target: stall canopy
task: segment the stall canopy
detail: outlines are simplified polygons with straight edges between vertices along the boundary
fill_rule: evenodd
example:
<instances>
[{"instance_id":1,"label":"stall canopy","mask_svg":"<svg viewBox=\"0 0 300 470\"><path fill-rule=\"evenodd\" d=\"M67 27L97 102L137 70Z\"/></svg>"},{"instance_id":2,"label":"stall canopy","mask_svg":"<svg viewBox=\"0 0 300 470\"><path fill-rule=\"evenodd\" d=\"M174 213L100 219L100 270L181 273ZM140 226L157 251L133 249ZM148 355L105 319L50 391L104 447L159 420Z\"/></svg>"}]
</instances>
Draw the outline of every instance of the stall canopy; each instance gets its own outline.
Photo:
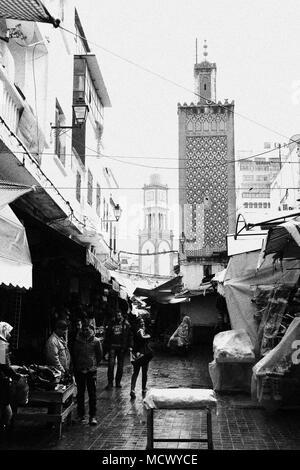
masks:
<instances>
[{"instance_id":1,"label":"stall canopy","mask_svg":"<svg viewBox=\"0 0 300 470\"><path fill-rule=\"evenodd\" d=\"M60 20L56 19L52 16L44 5L40 0L1 0L0 5L0 17L7 19L14 19L22 21L30 21L48 23L52 24L56 27L59 27Z\"/></svg>"},{"instance_id":2,"label":"stall canopy","mask_svg":"<svg viewBox=\"0 0 300 470\"><path fill-rule=\"evenodd\" d=\"M175 294L181 290L182 282L182 276L176 276L170 280L152 289L143 288L139 287L136 288L133 294L138 297L145 297L153 301L164 304L173 303L178 303L183 302L189 300L185 297L181 298L183 299L176 298Z\"/></svg>"},{"instance_id":3,"label":"stall canopy","mask_svg":"<svg viewBox=\"0 0 300 470\"><path fill-rule=\"evenodd\" d=\"M28 288L32 287L32 266L31 259L24 226L20 222L8 205L0 209L0 285L3 285L24 288Z\"/></svg>"},{"instance_id":4,"label":"stall canopy","mask_svg":"<svg viewBox=\"0 0 300 470\"><path fill-rule=\"evenodd\" d=\"M270 228L267 236L262 248L259 261L258 268L261 266L264 261L265 257L269 254L274 254L273 259L296 258L300 259L300 216L294 219L276 226Z\"/></svg>"},{"instance_id":5,"label":"stall canopy","mask_svg":"<svg viewBox=\"0 0 300 470\"><path fill-rule=\"evenodd\" d=\"M28 288L32 287L32 266L29 248L24 227L11 209L8 204L23 195L33 190L33 187L24 186L17 184L4 181L0 181L0 285L24 288Z\"/></svg>"}]
</instances>

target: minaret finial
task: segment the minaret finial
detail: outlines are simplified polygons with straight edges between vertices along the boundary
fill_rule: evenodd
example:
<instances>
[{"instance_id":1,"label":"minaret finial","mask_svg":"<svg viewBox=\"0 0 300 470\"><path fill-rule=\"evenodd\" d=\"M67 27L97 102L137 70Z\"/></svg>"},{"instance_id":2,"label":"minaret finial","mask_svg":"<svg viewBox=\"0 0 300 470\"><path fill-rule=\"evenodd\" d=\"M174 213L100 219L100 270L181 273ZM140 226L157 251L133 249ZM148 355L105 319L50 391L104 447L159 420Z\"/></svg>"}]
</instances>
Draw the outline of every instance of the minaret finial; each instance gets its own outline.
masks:
<instances>
[{"instance_id":1,"label":"minaret finial","mask_svg":"<svg viewBox=\"0 0 300 470\"><path fill-rule=\"evenodd\" d=\"M208 54L207 49L208 46L207 45L206 40L204 40L204 44L203 49L204 49L203 54L206 62L206 58Z\"/></svg>"},{"instance_id":2,"label":"minaret finial","mask_svg":"<svg viewBox=\"0 0 300 470\"><path fill-rule=\"evenodd\" d=\"M198 62L198 48L197 37L196 40L196 65Z\"/></svg>"}]
</instances>

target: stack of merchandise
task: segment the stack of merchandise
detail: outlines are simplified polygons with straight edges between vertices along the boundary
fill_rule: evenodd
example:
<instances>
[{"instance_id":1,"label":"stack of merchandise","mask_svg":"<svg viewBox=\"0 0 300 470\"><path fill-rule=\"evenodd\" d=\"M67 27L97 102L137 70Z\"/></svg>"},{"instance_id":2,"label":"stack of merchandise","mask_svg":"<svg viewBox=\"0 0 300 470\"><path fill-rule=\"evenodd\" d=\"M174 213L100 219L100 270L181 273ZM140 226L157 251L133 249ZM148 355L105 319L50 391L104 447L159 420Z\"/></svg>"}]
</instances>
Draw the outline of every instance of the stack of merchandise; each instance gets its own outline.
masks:
<instances>
[{"instance_id":1,"label":"stack of merchandise","mask_svg":"<svg viewBox=\"0 0 300 470\"><path fill-rule=\"evenodd\" d=\"M213 344L214 360L209 365L209 372L213 385L213 389L217 391L243 391L250 392L251 385L252 367L255 360L255 356L253 346L249 337L245 330L228 330L215 335Z\"/></svg>"}]
</instances>

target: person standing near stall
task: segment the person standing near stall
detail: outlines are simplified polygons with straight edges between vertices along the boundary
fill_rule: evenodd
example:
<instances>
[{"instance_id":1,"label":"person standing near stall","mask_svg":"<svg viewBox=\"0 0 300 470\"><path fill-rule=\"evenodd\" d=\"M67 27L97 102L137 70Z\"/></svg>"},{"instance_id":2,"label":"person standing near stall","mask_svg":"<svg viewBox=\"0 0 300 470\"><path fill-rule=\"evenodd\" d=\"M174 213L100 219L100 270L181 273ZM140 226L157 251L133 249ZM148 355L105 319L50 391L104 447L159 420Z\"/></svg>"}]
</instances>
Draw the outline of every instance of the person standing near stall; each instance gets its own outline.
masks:
<instances>
[{"instance_id":1,"label":"person standing near stall","mask_svg":"<svg viewBox=\"0 0 300 470\"><path fill-rule=\"evenodd\" d=\"M11 332L13 328L9 323L5 322L0 322L0 424L1 430L5 430L9 425L11 421L13 415L12 408L12 380L19 380L21 374L18 374L12 369L10 361L9 352L9 340L11 336Z\"/></svg>"},{"instance_id":2,"label":"person standing near stall","mask_svg":"<svg viewBox=\"0 0 300 470\"><path fill-rule=\"evenodd\" d=\"M66 333L67 335L68 326L67 322L63 320L58 320L55 325L54 331L48 339L46 343L45 350L45 356L47 365L56 367L60 371L62 375L62 379L68 378L70 373L71 359L70 353L67 344Z\"/></svg>"},{"instance_id":3,"label":"person standing near stall","mask_svg":"<svg viewBox=\"0 0 300 470\"><path fill-rule=\"evenodd\" d=\"M131 388L130 395L131 399L136 399L136 394L135 392L136 382L141 368L142 370L142 396L145 397L147 389L147 378L149 363L153 357L153 353L149 345L150 335L146 333L145 328L145 324L143 319L139 317L137 320L135 330L133 336L133 345L130 349L131 355L131 362L133 366L133 372L131 380Z\"/></svg>"},{"instance_id":4,"label":"person standing near stall","mask_svg":"<svg viewBox=\"0 0 300 470\"><path fill-rule=\"evenodd\" d=\"M77 405L78 417L81 422L83 422L85 418L85 389L87 388L89 399L89 425L97 425L96 410L97 412L96 399L97 366L99 366L102 358L102 346L99 338L95 337L94 323L91 321L85 321L74 342L73 352L74 370L78 393L77 396Z\"/></svg>"}]
</instances>

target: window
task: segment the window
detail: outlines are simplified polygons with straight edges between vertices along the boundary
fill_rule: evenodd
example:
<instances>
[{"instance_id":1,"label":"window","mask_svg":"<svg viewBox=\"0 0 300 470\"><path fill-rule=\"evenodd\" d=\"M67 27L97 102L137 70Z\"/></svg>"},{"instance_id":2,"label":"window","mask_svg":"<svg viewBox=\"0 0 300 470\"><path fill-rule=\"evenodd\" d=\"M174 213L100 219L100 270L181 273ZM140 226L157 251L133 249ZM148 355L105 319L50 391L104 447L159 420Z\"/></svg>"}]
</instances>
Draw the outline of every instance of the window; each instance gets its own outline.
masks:
<instances>
[{"instance_id":1,"label":"window","mask_svg":"<svg viewBox=\"0 0 300 470\"><path fill-rule=\"evenodd\" d=\"M93 198L93 178L92 174L90 170L88 170L88 187L87 192L88 190L87 196L87 200L88 204L92 206Z\"/></svg>"},{"instance_id":2,"label":"window","mask_svg":"<svg viewBox=\"0 0 300 470\"><path fill-rule=\"evenodd\" d=\"M244 203L244 207L247 208L248 208L248 203Z\"/></svg>"},{"instance_id":3,"label":"window","mask_svg":"<svg viewBox=\"0 0 300 470\"><path fill-rule=\"evenodd\" d=\"M263 204L263 208L267 208L268 207L268 203L264 202Z\"/></svg>"},{"instance_id":4,"label":"window","mask_svg":"<svg viewBox=\"0 0 300 470\"><path fill-rule=\"evenodd\" d=\"M101 198L101 189L99 184L97 182L96 197L96 212L99 217L100 215Z\"/></svg>"},{"instance_id":5,"label":"window","mask_svg":"<svg viewBox=\"0 0 300 470\"><path fill-rule=\"evenodd\" d=\"M253 207L256 208L257 208L257 203L253 203Z\"/></svg>"},{"instance_id":6,"label":"window","mask_svg":"<svg viewBox=\"0 0 300 470\"><path fill-rule=\"evenodd\" d=\"M58 101L56 99L55 116L55 152L58 157L63 165L65 165L66 151L66 144L65 146L66 137L59 127L65 125L65 116L60 106Z\"/></svg>"},{"instance_id":7,"label":"window","mask_svg":"<svg viewBox=\"0 0 300 470\"><path fill-rule=\"evenodd\" d=\"M253 208L253 203L249 203L249 208Z\"/></svg>"},{"instance_id":8,"label":"window","mask_svg":"<svg viewBox=\"0 0 300 470\"><path fill-rule=\"evenodd\" d=\"M147 201L151 201L154 200L154 191L147 191L146 194L146 199Z\"/></svg>"},{"instance_id":9,"label":"window","mask_svg":"<svg viewBox=\"0 0 300 470\"><path fill-rule=\"evenodd\" d=\"M206 90L207 86L206 88L206 84L204 84L204 90Z\"/></svg>"},{"instance_id":10,"label":"window","mask_svg":"<svg viewBox=\"0 0 300 470\"><path fill-rule=\"evenodd\" d=\"M258 207L261 208L262 208L263 204L260 202L259 204L258 202Z\"/></svg>"},{"instance_id":11,"label":"window","mask_svg":"<svg viewBox=\"0 0 300 470\"><path fill-rule=\"evenodd\" d=\"M114 225L114 229L113 244L113 248L115 254L116 252L117 246L116 241L117 243L117 231L115 226Z\"/></svg>"},{"instance_id":12,"label":"window","mask_svg":"<svg viewBox=\"0 0 300 470\"><path fill-rule=\"evenodd\" d=\"M77 170L76 181L76 198L79 203L81 200L81 176L79 172Z\"/></svg>"}]
</instances>

